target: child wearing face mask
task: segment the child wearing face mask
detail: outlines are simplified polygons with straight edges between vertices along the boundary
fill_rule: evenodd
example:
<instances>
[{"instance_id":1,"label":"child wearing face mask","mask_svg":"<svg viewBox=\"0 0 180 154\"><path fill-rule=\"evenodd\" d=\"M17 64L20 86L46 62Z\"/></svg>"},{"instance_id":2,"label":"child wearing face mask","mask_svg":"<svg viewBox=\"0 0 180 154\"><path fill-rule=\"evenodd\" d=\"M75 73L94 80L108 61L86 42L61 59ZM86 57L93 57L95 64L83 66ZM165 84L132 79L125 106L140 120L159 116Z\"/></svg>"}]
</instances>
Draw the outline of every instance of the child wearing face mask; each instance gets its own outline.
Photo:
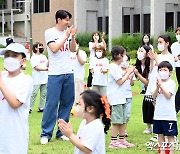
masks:
<instances>
[{"instance_id":1,"label":"child wearing face mask","mask_svg":"<svg viewBox=\"0 0 180 154\"><path fill-rule=\"evenodd\" d=\"M158 76L156 80L155 84L151 90L152 96L156 101L154 116L154 121L153 132L158 135L158 139L159 153L163 153L165 150L165 148L169 148L170 152L172 154L175 146L175 138L178 134L177 125L177 120L175 108L175 96L176 86L175 81L172 80L170 76L172 75L173 68L171 64L167 61L162 61L158 66ZM167 136L168 141L165 141L165 136ZM163 143L169 143L168 145ZM163 147L166 146L168 147Z\"/></svg>"},{"instance_id":2,"label":"child wearing face mask","mask_svg":"<svg viewBox=\"0 0 180 154\"><path fill-rule=\"evenodd\" d=\"M104 37L105 33L103 33L102 37L100 37L100 33L98 32L94 32L92 35L91 41L89 43L90 56L89 59L89 63L90 65L92 60L95 56L95 48L98 46L103 46L106 50L106 43L104 39ZM89 73L87 81L87 86L89 89L92 85L92 74L90 69L89 68Z\"/></svg>"},{"instance_id":3,"label":"child wearing face mask","mask_svg":"<svg viewBox=\"0 0 180 154\"><path fill-rule=\"evenodd\" d=\"M160 35L158 38L158 43L157 47L160 52L161 50L161 54L159 54L159 55L153 52L149 52L148 56L153 60L153 64L152 62L150 67L151 71L149 79L149 82L146 93L148 95L151 97L152 96L151 91L151 90L153 86L153 84L156 79L158 75L158 67L159 63L163 61L168 61L174 68L174 57L171 53L171 50L170 46L171 44L171 40L170 36L166 35ZM150 140L155 141L156 141L158 137L156 134L155 136L150 139ZM154 102L155 104L155 101Z\"/></svg>"},{"instance_id":4,"label":"child wearing face mask","mask_svg":"<svg viewBox=\"0 0 180 154\"><path fill-rule=\"evenodd\" d=\"M35 42L37 43L33 44L33 53L34 53L30 60L31 65L32 67L32 71L33 87L33 91L31 95L30 104L30 110L29 112L31 113L34 106L34 102L35 102L38 91L40 90L40 98L38 108L38 112L43 112L44 107L46 100L46 90L48 75L47 71L48 69L48 62L47 57L43 54L44 48L43 49L43 44L39 42Z\"/></svg>"},{"instance_id":5,"label":"child wearing face mask","mask_svg":"<svg viewBox=\"0 0 180 154\"><path fill-rule=\"evenodd\" d=\"M135 73L137 78L143 83L146 88L148 89L150 76L150 66L153 62L153 59L150 59L148 55L152 50L149 46L143 45L139 50L137 53L137 57L135 65L136 67L134 73ZM150 93L149 94L147 89L144 97L142 107L143 117L143 121L146 125L146 129L142 132L146 134L151 134L152 132L153 117L154 111L154 107L152 103L153 102L154 102Z\"/></svg>"},{"instance_id":6,"label":"child wearing face mask","mask_svg":"<svg viewBox=\"0 0 180 154\"><path fill-rule=\"evenodd\" d=\"M76 136L74 133L72 128L70 124L65 122L62 118L58 120L59 124L58 125L62 133L69 138L70 142L75 145L75 147L74 154L90 153L95 154L104 154L106 153L105 146L105 137L104 133L106 134L109 129L110 125L110 108L106 98L105 100L101 95L100 95L96 92L92 90L87 90L80 94L80 97L79 102L77 106L79 108L79 112L76 113L83 118L83 120L80 125ZM105 127L102 127L104 123ZM102 122L101 119L101 115L102 117Z\"/></svg>"},{"instance_id":7,"label":"child wearing face mask","mask_svg":"<svg viewBox=\"0 0 180 154\"><path fill-rule=\"evenodd\" d=\"M171 45L171 50L174 57L175 63L176 78L178 82L178 90L176 94L175 100L176 104L175 102L176 106L175 104L176 108L176 112L178 113L180 109L180 27L179 27L177 28L176 28L175 32L177 41L175 42Z\"/></svg>"},{"instance_id":8,"label":"child wearing face mask","mask_svg":"<svg viewBox=\"0 0 180 154\"><path fill-rule=\"evenodd\" d=\"M4 55L4 67L6 71L0 72L0 153L20 154L24 154L28 153L28 140L29 136L28 125L28 118L30 102L30 97L32 90L32 80L29 75L25 75L21 69L21 66L25 65L26 59L27 51L23 45L18 43L12 43L5 48L5 49L0 52L0 55Z\"/></svg>"},{"instance_id":9,"label":"child wearing face mask","mask_svg":"<svg viewBox=\"0 0 180 154\"><path fill-rule=\"evenodd\" d=\"M145 46L149 46L151 49L153 53L154 49L150 42L150 36L148 34L144 34L142 38L142 42L140 48L137 50L139 51L141 47L145 45ZM141 94L145 94L146 90L146 89L145 85L141 82L140 82L142 90L140 93ZM139 56L139 59L143 59L142 55L141 54L137 56Z\"/></svg>"},{"instance_id":10,"label":"child wearing face mask","mask_svg":"<svg viewBox=\"0 0 180 154\"><path fill-rule=\"evenodd\" d=\"M134 67L127 68L126 73L124 76L121 67L121 63L125 61L127 61L126 52L126 51L123 47L119 46L116 46L112 48L111 52L112 58L112 62L110 65L109 73L108 76L107 95L109 103L111 106L111 120L112 126L111 137L111 141L109 147L112 148L122 148L135 147L133 146L135 145L130 143L125 140L125 133L127 121L126 108L126 98L124 90L124 85L126 81L134 70Z\"/></svg>"},{"instance_id":11,"label":"child wearing face mask","mask_svg":"<svg viewBox=\"0 0 180 154\"><path fill-rule=\"evenodd\" d=\"M124 88L123 87L125 98L126 96L126 102L125 106L126 110L126 115L127 123L128 123L130 116L131 107L132 101L132 90L131 86L134 86L134 82L136 79L134 73L131 73L127 79L122 85ZM129 67L130 60L130 56L126 55L124 59L126 60L122 62L121 63L122 76L126 76L127 70ZM127 132L125 132L125 136L127 137L128 136Z\"/></svg>"},{"instance_id":12,"label":"child wearing face mask","mask_svg":"<svg viewBox=\"0 0 180 154\"><path fill-rule=\"evenodd\" d=\"M106 96L107 77L107 73L109 68L109 60L104 56L106 56L106 52L104 47L102 46L97 46L95 49L95 57L93 58L89 68L91 71L93 77L92 82L92 89L100 94L100 95L105 96Z\"/></svg>"}]
</instances>

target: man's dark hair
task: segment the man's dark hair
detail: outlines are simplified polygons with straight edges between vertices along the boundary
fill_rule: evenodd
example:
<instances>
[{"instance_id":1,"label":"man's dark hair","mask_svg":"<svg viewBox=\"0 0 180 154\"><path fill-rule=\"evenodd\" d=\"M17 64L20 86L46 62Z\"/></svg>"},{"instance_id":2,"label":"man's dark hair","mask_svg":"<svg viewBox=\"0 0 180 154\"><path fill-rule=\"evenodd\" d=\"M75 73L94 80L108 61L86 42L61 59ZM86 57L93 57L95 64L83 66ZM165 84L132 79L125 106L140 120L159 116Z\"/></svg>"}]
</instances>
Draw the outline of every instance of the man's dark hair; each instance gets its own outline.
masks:
<instances>
[{"instance_id":1,"label":"man's dark hair","mask_svg":"<svg viewBox=\"0 0 180 154\"><path fill-rule=\"evenodd\" d=\"M173 68L172 65L167 61L161 61L163 62L159 63L158 68L158 70L162 68L168 68L170 72L171 70L172 72Z\"/></svg>"},{"instance_id":2,"label":"man's dark hair","mask_svg":"<svg viewBox=\"0 0 180 154\"><path fill-rule=\"evenodd\" d=\"M70 20L72 17L71 13L67 12L69 11L63 10L58 10L55 15L56 23L58 23L58 18L62 19L60 20L67 18L68 16Z\"/></svg>"}]
</instances>

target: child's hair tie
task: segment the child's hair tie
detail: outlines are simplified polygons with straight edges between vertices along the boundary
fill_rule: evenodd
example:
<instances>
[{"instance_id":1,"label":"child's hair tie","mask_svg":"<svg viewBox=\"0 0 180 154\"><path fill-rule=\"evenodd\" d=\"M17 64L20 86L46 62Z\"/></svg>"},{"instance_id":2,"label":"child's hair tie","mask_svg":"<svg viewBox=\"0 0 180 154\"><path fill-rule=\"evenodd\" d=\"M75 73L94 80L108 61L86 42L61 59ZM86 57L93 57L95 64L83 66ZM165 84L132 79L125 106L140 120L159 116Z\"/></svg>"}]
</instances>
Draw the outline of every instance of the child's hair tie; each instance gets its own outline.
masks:
<instances>
[{"instance_id":1,"label":"child's hair tie","mask_svg":"<svg viewBox=\"0 0 180 154\"><path fill-rule=\"evenodd\" d=\"M107 96L103 96L102 98L101 96L101 101L104 106L106 117L106 118L110 119L110 106L107 99Z\"/></svg>"}]
</instances>

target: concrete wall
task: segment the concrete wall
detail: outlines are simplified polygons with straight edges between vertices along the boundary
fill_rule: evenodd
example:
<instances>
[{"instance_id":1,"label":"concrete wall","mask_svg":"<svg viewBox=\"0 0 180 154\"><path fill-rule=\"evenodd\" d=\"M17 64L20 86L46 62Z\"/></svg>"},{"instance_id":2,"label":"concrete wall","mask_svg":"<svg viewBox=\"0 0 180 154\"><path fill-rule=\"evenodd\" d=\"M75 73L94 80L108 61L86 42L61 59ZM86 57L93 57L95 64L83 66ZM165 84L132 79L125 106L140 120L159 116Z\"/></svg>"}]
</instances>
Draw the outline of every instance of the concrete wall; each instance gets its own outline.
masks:
<instances>
[{"instance_id":1,"label":"concrete wall","mask_svg":"<svg viewBox=\"0 0 180 154\"><path fill-rule=\"evenodd\" d=\"M74 21L74 2L71 0L65 0L67 1L61 0L50 0L50 12L45 13L41 13L33 14L32 17L32 33L33 43L37 42L38 41L42 42L44 45L45 47L45 43L44 34L45 30L54 26L55 26L56 22L55 21L55 14L57 10L63 9L69 11L73 16L71 20L70 25L73 25Z\"/></svg>"}]
</instances>

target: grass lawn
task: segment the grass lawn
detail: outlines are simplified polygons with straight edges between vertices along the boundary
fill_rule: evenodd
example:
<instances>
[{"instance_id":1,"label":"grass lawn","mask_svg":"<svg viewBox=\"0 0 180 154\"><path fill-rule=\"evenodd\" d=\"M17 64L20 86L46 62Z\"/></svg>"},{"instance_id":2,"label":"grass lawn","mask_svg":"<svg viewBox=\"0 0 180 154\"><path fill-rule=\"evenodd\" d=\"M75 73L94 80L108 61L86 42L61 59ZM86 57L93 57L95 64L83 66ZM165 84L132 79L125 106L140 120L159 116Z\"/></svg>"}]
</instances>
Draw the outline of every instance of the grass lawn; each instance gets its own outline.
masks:
<instances>
[{"instance_id":1,"label":"grass lawn","mask_svg":"<svg viewBox=\"0 0 180 154\"><path fill-rule=\"evenodd\" d=\"M111 149L108 147L109 145L111 134L111 129L109 130L107 135L106 136L106 153L109 154L115 154L119 153L124 154L153 154L158 152L156 152L148 149L146 145L146 144L151 141L149 139L154 135L147 135L142 133L146 127L146 126L142 121L142 102L143 96L139 94L140 90L140 86L139 81L135 81L135 85L133 88L133 100L132 105L131 116L130 120L128 124L127 131L129 135L130 136L125 139L130 142L136 145L135 146L134 148L120 149ZM72 154L74 149L74 146L68 141L56 140L54 135L50 142L46 145L41 145L40 143L41 123L42 117L42 113L38 113L37 110L37 106L39 98L39 95L36 100L35 107L34 107L32 112L29 117L29 132L30 136L29 143L29 149L28 153L31 154ZM75 133L77 132L79 125L81 121L80 119L73 117L71 117L70 120L71 123ZM31 67L28 61L27 64L27 68L24 73L31 74ZM0 68L2 71L3 67L3 61L1 57L0 59ZM88 72L86 68L86 75L85 79L87 79L87 76ZM180 153L180 151L175 151L175 153ZM56 126L54 132L54 134L57 128ZM178 114L178 119L180 119L180 117ZM175 75L172 77L175 78Z\"/></svg>"}]
</instances>

